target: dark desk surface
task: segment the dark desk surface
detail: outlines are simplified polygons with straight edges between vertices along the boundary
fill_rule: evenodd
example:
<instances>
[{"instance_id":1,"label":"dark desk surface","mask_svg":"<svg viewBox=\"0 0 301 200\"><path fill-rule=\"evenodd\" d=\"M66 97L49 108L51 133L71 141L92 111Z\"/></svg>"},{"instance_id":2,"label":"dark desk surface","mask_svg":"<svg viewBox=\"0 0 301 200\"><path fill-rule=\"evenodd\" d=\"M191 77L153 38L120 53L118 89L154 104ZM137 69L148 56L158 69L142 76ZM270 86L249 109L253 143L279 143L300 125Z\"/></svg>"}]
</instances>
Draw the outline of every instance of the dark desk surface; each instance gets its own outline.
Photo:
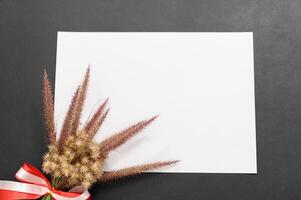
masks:
<instances>
[{"instance_id":1,"label":"dark desk surface","mask_svg":"<svg viewBox=\"0 0 301 200\"><path fill-rule=\"evenodd\" d=\"M301 198L301 42L301 0L226 0L105 0L72 0L62 1L50 0L46 1L34 0L21 1L13 0L0 0L0 133L0 179L12 179L15 172L25 160L40 167L42 154L46 151L46 139L42 116L41 76L44 66L49 71L52 82L54 82L56 55L56 31L199 31L203 32L254 31L256 107L258 162L258 175L212 174L150 174L106 185L99 185L97 190L93 189L94 199L116 199L147 200L154 199L192 200L196 199L209 200L246 200L263 199L284 200Z\"/></svg>"}]
</instances>

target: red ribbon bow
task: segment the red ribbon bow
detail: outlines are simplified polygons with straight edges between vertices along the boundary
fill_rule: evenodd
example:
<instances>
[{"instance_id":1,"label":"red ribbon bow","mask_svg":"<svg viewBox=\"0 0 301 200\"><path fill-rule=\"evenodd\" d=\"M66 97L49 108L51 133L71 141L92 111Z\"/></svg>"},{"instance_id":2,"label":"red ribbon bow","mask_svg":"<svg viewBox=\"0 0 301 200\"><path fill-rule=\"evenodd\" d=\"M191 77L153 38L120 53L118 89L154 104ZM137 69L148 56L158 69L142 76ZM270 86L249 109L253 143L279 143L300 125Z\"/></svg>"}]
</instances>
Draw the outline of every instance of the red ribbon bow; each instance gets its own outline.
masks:
<instances>
[{"instance_id":1,"label":"red ribbon bow","mask_svg":"<svg viewBox=\"0 0 301 200\"><path fill-rule=\"evenodd\" d=\"M7 200L30 199L37 199L45 195L50 194L54 200L90 200L91 196L88 191L83 189L83 187L79 186L73 188L68 192L64 192L53 188L47 178L36 168L28 163L24 163L15 176L20 182L10 181L0 181L0 200Z\"/></svg>"}]
</instances>

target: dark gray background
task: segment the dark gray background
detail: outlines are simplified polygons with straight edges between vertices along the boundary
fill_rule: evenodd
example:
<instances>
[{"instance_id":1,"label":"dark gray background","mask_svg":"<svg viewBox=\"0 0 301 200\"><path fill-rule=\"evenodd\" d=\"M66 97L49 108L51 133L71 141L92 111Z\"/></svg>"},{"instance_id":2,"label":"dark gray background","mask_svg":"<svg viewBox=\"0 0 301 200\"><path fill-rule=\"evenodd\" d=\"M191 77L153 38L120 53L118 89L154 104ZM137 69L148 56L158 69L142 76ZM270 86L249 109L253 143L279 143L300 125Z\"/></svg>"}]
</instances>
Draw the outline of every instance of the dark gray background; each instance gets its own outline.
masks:
<instances>
[{"instance_id":1,"label":"dark gray background","mask_svg":"<svg viewBox=\"0 0 301 200\"><path fill-rule=\"evenodd\" d=\"M74 0L63 1L49 0L14 0L8 1L0 0L0 143L0 179L13 179L13 175L22 163L26 161L40 167L42 154L46 151L46 135L42 119L41 75L44 67L48 70L52 83L55 79L56 31L202 31L254 31L255 74L258 168L258 175L212 174L150 174L106 185L98 185L91 191L96 199L136 200L167 199L180 200L189 199L221 200L270 199L301 199L301 70L300 66L301 24L301 1L297 0L163 0ZM192 152L197 156L197 152Z\"/></svg>"}]
</instances>

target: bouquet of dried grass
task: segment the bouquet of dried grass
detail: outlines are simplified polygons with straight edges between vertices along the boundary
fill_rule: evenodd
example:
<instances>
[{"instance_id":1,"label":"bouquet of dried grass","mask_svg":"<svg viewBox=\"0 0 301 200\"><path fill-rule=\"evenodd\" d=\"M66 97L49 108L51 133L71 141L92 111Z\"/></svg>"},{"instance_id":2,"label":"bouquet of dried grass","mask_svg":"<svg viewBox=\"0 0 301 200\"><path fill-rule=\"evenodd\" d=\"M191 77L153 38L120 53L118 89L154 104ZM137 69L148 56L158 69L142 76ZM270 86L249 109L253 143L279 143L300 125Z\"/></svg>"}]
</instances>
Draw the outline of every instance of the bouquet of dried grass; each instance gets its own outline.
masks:
<instances>
[{"instance_id":1,"label":"bouquet of dried grass","mask_svg":"<svg viewBox=\"0 0 301 200\"><path fill-rule=\"evenodd\" d=\"M143 172L175 163L176 161L163 161L121 169L120 170L104 172L102 169L104 163L110 152L114 150L134 136L156 119L157 116L139 122L119 132L99 143L94 142L93 138L101 126L110 111L106 108L108 100L101 104L89 121L82 127L80 125L81 114L83 109L89 82L90 68L88 68L85 75L83 82L76 90L72 99L61 130L60 137L56 138L57 133L54 121L54 114L53 97L50 83L46 71L44 73L44 111L45 123L48 131L49 145L49 151L44 155L43 164L43 171L51 176L51 182L53 187L59 189L67 189L81 185L87 190L95 183L100 182L104 182L138 174ZM51 198L51 194L43 198Z\"/></svg>"}]
</instances>

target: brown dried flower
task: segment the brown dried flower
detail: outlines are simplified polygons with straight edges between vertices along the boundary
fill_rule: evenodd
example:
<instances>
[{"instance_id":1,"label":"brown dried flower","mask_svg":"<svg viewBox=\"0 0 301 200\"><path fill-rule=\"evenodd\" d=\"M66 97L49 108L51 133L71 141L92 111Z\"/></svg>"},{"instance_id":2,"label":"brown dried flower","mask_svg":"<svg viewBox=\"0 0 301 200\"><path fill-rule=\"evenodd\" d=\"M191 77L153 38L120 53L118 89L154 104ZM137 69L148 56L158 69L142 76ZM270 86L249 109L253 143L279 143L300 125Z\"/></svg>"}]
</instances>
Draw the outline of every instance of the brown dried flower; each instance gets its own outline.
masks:
<instances>
[{"instance_id":1,"label":"brown dried flower","mask_svg":"<svg viewBox=\"0 0 301 200\"><path fill-rule=\"evenodd\" d=\"M45 122L48 132L49 141L51 144L56 142L56 135L54 121L54 111L53 100L52 91L50 83L48 79L48 76L45 70L44 71L44 77L43 75L44 83L43 93L44 99L43 97L44 107L44 114Z\"/></svg>"},{"instance_id":2,"label":"brown dried flower","mask_svg":"<svg viewBox=\"0 0 301 200\"><path fill-rule=\"evenodd\" d=\"M43 162L43 168L44 172L52 176L52 183L54 187L61 189L67 189L78 185L82 185L87 189L98 181L103 182L138 174L143 172L175 163L176 161L164 161L131 167L109 172L103 172L103 165L109 153L123 144L142 130L157 118L157 116L140 122L106 139L99 144L94 142L93 138L107 116L109 109L105 109L109 99L102 103L93 116L83 127L80 127L80 120L88 87L90 72L90 68L88 68L82 85L78 87L73 97L63 124L60 138L56 142L56 134L53 113L53 97L51 91L51 87L45 70L44 75L44 109L45 121L48 133L50 143L48 152L44 155Z\"/></svg>"}]
</instances>

